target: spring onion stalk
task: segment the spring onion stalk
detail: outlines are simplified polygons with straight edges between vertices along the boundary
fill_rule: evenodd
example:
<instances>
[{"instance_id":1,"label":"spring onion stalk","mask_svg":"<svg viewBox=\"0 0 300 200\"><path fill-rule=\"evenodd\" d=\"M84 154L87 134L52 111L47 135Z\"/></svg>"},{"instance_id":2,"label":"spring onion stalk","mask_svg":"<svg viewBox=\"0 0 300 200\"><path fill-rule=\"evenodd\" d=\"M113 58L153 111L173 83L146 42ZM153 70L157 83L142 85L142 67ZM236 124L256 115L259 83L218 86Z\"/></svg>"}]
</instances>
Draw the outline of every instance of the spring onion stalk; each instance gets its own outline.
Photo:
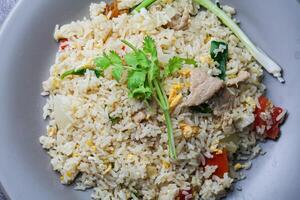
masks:
<instances>
[{"instance_id":1,"label":"spring onion stalk","mask_svg":"<svg viewBox=\"0 0 300 200\"><path fill-rule=\"evenodd\" d=\"M159 80L154 80L153 83L156 91L158 103L163 111L166 123L167 128L168 142L168 148L169 154L172 159L177 159L177 156L175 144L173 131L171 118L170 115L169 104L167 98L164 94L162 87L158 81Z\"/></svg>"},{"instance_id":2,"label":"spring onion stalk","mask_svg":"<svg viewBox=\"0 0 300 200\"><path fill-rule=\"evenodd\" d=\"M134 7L134 11L139 12L141 12L139 11L143 8L146 8L150 6L150 5L156 1L157 0L144 0L143 2L139 4L135 9Z\"/></svg>"},{"instance_id":3,"label":"spring onion stalk","mask_svg":"<svg viewBox=\"0 0 300 200\"><path fill-rule=\"evenodd\" d=\"M256 60L264 67L266 71L273 75L275 77L283 84L284 80L281 75L281 71L282 71L281 67L276 63L265 53L254 45L247 36L233 20L221 9L210 0L193 0L213 13L237 36Z\"/></svg>"}]
</instances>

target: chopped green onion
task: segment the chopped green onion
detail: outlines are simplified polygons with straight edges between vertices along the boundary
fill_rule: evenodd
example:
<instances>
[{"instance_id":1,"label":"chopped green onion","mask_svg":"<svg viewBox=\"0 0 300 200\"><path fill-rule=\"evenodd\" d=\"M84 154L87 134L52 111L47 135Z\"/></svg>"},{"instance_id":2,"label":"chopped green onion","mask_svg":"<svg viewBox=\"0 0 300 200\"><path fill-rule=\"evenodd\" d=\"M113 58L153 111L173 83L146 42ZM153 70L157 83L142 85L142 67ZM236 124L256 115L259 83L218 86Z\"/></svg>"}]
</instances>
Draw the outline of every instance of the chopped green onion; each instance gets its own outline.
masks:
<instances>
[{"instance_id":1,"label":"chopped green onion","mask_svg":"<svg viewBox=\"0 0 300 200\"><path fill-rule=\"evenodd\" d=\"M156 1L157 0L144 0L143 2L138 5L138 6L134 8L134 11L139 12L141 12L139 11L143 8L146 8L150 6L150 5Z\"/></svg>"},{"instance_id":2,"label":"chopped green onion","mask_svg":"<svg viewBox=\"0 0 300 200\"><path fill-rule=\"evenodd\" d=\"M260 49L255 46L250 40L247 36L233 20L221 9L216 5L209 0L193 0L213 13L237 36L256 60L271 74L275 77L281 82L282 82L283 84L284 80L281 75L281 71L282 71L281 67L277 64Z\"/></svg>"}]
</instances>

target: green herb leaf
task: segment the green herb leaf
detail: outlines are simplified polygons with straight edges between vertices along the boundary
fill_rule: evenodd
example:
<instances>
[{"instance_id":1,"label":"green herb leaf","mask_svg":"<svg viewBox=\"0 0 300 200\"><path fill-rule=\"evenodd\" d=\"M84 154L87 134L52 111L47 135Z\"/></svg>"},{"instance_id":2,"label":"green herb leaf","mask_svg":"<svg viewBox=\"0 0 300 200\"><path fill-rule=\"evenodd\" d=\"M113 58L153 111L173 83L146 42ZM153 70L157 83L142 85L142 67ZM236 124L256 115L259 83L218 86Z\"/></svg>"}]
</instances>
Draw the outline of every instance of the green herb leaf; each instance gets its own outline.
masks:
<instances>
[{"instance_id":1,"label":"green herb leaf","mask_svg":"<svg viewBox=\"0 0 300 200\"><path fill-rule=\"evenodd\" d=\"M118 122L122 119L119 117L113 117L109 116L109 118L112 123L113 124L119 123Z\"/></svg>"},{"instance_id":2,"label":"green herb leaf","mask_svg":"<svg viewBox=\"0 0 300 200\"><path fill-rule=\"evenodd\" d=\"M204 103L198 106L191 106L190 109L195 112L201 112L199 113L209 114L213 112L213 111L207 103Z\"/></svg>"},{"instance_id":3,"label":"green herb leaf","mask_svg":"<svg viewBox=\"0 0 300 200\"><path fill-rule=\"evenodd\" d=\"M144 38L144 42L143 45L144 43L143 49L146 54L150 54L153 61L154 62L156 63L158 61L157 56L157 51L154 39L149 36L147 36Z\"/></svg>"},{"instance_id":4,"label":"green herb leaf","mask_svg":"<svg viewBox=\"0 0 300 200\"><path fill-rule=\"evenodd\" d=\"M114 51L110 51L109 55L108 56L109 59L113 66L114 65L122 65L122 60L120 56Z\"/></svg>"},{"instance_id":5,"label":"green herb leaf","mask_svg":"<svg viewBox=\"0 0 300 200\"><path fill-rule=\"evenodd\" d=\"M197 62L193 59L185 58L183 59L185 63L185 64L194 65L195 68L197 66Z\"/></svg>"},{"instance_id":6,"label":"green herb leaf","mask_svg":"<svg viewBox=\"0 0 300 200\"><path fill-rule=\"evenodd\" d=\"M193 59L186 58L182 58L175 56L174 57L170 59L166 67L165 66L164 75L166 77L181 69L183 64L188 64L196 66L197 64L197 62Z\"/></svg>"},{"instance_id":7,"label":"green herb leaf","mask_svg":"<svg viewBox=\"0 0 300 200\"><path fill-rule=\"evenodd\" d=\"M141 86L141 87L135 89L129 93L129 97L143 100L145 99L147 100L148 98L149 100L152 95L152 90L148 87Z\"/></svg>"},{"instance_id":8,"label":"green herb leaf","mask_svg":"<svg viewBox=\"0 0 300 200\"><path fill-rule=\"evenodd\" d=\"M102 74L103 71L101 70L95 69L93 70L97 78L99 78Z\"/></svg>"},{"instance_id":9,"label":"green herb leaf","mask_svg":"<svg viewBox=\"0 0 300 200\"><path fill-rule=\"evenodd\" d=\"M123 67L121 65L117 65L113 67L112 71L112 75L117 81L121 81L120 80L122 76L123 71Z\"/></svg>"},{"instance_id":10,"label":"green herb leaf","mask_svg":"<svg viewBox=\"0 0 300 200\"><path fill-rule=\"evenodd\" d=\"M94 71L95 74L98 79L101 75L102 74L100 70L96 69L78 68L80 69L77 69L69 70L63 73L60 78L63 79L67 76L72 75L81 75L81 76L85 74L87 70Z\"/></svg>"},{"instance_id":11,"label":"green herb leaf","mask_svg":"<svg viewBox=\"0 0 300 200\"><path fill-rule=\"evenodd\" d=\"M135 52L131 52L133 53L129 53L124 56L126 57L124 57L127 64L132 67L135 68L138 66L138 62Z\"/></svg>"},{"instance_id":12,"label":"green herb leaf","mask_svg":"<svg viewBox=\"0 0 300 200\"><path fill-rule=\"evenodd\" d=\"M67 76L72 75L84 75L86 71L86 69L84 68L81 68L77 69L69 70L65 72L61 75L61 79L63 79Z\"/></svg>"},{"instance_id":13,"label":"green herb leaf","mask_svg":"<svg viewBox=\"0 0 300 200\"><path fill-rule=\"evenodd\" d=\"M166 67L165 68L164 73L165 77L166 77L172 74L178 70L181 69L181 68L183 64L183 59L179 57L175 56L176 57L171 58L168 63Z\"/></svg>"},{"instance_id":14,"label":"green herb leaf","mask_svg":"<svg viewBox=\"0 0 300 200\"><path fill-rule=\"evenodd\" d=\"M111 65L111 62L105 53L104 56L99 57L94 60L94 62L96 66L97 69L105 70L106 69Z\"/></svg>"},{"instance_id":15,"label":"green herb leaf","mask_svg":"<svg viewBox=\"0 0 300 200\"><path fill-rule=\"evenodd\" d=\"M152 81L156 79L160 76L160 70L158 66L153 63L150 65L149 73L148 71L149 75L149 80Z\"/></svg>"},{"instance_id":16,"label":"green herb leaf","mask_svg":"<svg viewBox=\"0 0 300 200\"><path fill-rule=\"evenodd\" d=\"M219 76L220 79L225 80L226 74L226 64L228 57L228 46L225 42L217 41L212 41L211 43L210 54L212 59L219 64L218 68L220 69L221 73Z\"/></svg>"},{"instance_id":17,"label":"green herb leaf","mask_svg":"<svg viewBox=\"0 0 300 200\"><path fill-rule=\"evenodd\" d=\"M140 67L144 69L148 69L150 64L150 62L147 56L142 50L138 50L135 54L136 54L136 58Z\"/></svg>"},{"instance_id":18,"label":"green herb leaf","mask_svg":"<svg viewBox=\"0 0 300 200\"><path fill-rule=\"evenodd\" d=\"M142 86L144 86L144 85L146 78L146 72L144 71L134 71L130 73L129 72L127 84L128 85L128 89L133 90L138 88Z\"/></svg>"}]
</instances>

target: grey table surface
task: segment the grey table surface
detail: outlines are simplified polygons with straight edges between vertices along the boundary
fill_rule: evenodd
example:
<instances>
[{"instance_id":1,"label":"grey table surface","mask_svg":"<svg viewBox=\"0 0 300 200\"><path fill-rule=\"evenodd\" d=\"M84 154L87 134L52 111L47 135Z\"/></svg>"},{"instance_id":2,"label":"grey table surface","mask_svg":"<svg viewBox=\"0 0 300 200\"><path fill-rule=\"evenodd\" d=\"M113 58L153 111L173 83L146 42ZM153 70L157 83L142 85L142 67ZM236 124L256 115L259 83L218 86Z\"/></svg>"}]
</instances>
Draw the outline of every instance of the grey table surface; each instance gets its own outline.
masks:
<instances>
[{"instance_id":1,"label":"grey table surface","mask_svg":"<svg viewBox=\"0 0 300 200\"><path fill-rule=\"evenodd\" d=\"M14 6L16 4L17 0L0 0L0 25L2 25L2 24L9 13ZM6 200L6 199L2 191L1 192L2 188L0 186L0 200ZM1 183L1 179L0 181Z\"/></svg>"}]
</instances>

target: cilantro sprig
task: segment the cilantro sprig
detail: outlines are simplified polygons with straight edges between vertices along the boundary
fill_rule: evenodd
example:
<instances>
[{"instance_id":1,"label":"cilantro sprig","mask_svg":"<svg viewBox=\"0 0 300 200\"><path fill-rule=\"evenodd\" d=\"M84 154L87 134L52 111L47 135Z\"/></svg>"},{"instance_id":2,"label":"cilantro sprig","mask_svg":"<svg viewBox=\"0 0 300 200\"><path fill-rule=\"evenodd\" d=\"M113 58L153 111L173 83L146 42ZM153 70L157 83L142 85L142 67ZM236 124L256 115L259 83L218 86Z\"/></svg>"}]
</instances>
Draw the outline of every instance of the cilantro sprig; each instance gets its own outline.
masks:
<instances>
[{"instance_id":1,"label":"cilantro sprig","mask_svg":"<svg viewBox=\"0 0 300 200\"><path fill-rule=\"evenodd\" d=\"M172 159L176 159L177 157L170 113L168 100L162 85L161 75L155 42L152 37L146 36L143 43L143 48L139 49L127 41L121 41L126 45L132 49L132 51L124 56L124 63L122 60L115 52L111 52L100 57L95 60L96 67L103 70L107 69L109 66L112 67L112 74L115 79L119 81L122 74L127 69L127 85L129 92L129 96L137 99L146 101L154 98L162 110L164 115L167 128L168 140L168 144L169 154ZM179 68L178 66L175 68Z\"/></svg>"}]
</instances>

